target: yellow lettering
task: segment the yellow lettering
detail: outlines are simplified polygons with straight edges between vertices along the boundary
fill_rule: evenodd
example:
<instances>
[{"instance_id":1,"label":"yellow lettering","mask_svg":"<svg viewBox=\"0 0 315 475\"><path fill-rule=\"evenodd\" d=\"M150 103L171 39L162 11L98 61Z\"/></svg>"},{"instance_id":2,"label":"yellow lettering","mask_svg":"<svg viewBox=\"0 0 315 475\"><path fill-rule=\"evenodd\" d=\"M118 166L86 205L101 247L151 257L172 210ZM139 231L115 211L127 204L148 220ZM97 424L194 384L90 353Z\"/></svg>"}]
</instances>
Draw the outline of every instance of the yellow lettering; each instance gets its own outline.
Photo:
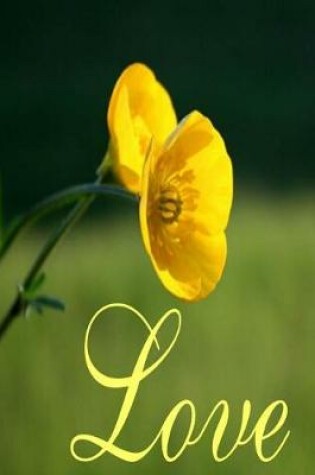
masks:
<instances>
[{"instance_id":1,"label":"yellow lettering","mask_svg":"<svg viewBox=\"0 0 315 475\"><path fill-rule=\"evenodd\" d=\"M264 440L268 439L275 435L282 427L286 420L288 415L288 407L285 401L280 400L274 402L268 406L260 417L257 423L254 431L255 433L255 445L257 454L261 461L265 462L269 462L273 460L279 453L282 449L288 438L290 434L290 431L287 431L284 437L273 454L268 457L264 455L263 450L263 444ZM281 411L280 417L274 427L268 432L266 432L266 427L269 420L273 412L278 408L276 407L280 407Z\"/></svg>"},{"instance_id":2,"label":"yellow lettering","mask_svg":"<svg viewBox=\"0 0 315 475\"><path fill-rule=\"evenodd\" d=\"M126 393L114 428L108 441L102 439L88 434L79 434L72 439L70 446L70 450L73 457L78 460L88 462L96 459L108 452L116 457L129 462L136 462L140 460L149 453L159 438L160 433L147 448L138 452L132 452L121 448L114 444L124 426L132 408L139 386L140 382L157 369L169 354L175 344L181 328L181 315L179 311L175 309L167 312L152 329L142 314L130 306L118 303L108 305L102 308L94 315L89 324L85 335L84 350L85 361L90 374L100 385L110 388L127 388ZM137 360L131 376L118 378L106 375L98 370L91 359L89 351L89 338L91 330L97 318L109 310L115 308L127 309L143 323L149 333ZM145 369L145 364L151 349L153 342L159 348L157 337L158 332L169 319L176 317L177 327L174 335L169 345L155 362ZM98 447L98 451L92 456L82 456L77 453L76 446L79 442L88 442Z\"/></svg>"},{"instance_id":3,"label":"yellow lettering","mask_svg":"<svg viewBox=\"0 0 315 475\"><path fill-rule=\"evenodd\" d=\"M219 401L212 410L198 434L195 434L196 416L196 410L192 401L186 398L175 405L166 418L159 432L149 445L142 450L133 452L119 446L118 439L127 421L131 411L141 383L163 363L175 345L181 329L181 313L175 309L166 312L153 328L142 314L132 307L124 304L117 303L108 305L100 309L92 318L87 328L84 343L84 357L89 373L96 382L106 388L119 389L125 389L125 395L115 424L108 440L89 434L78 434L71 440L70 449L72 456L79 461L86 462L92 461L107 453L127 462L137 462L146 456L160 439L162 453L165 460L172 463L179 458L188 446L194 445L200 441L215 415L219 412L220 416L215 428L212 440L212 454L215 461L222 462L230 458L239 446L244 446L254 439L254 445L257 455L262 462L269 462L276 458L284 446L290 434L290 430L286 432L282 440L272 454L268 456L263 452L263 446L265 441L272 438L283 427L288 415L288 407L286 403L280 400L272 403L264 410L250 434L245 436L251 414L251 403L248 399L243 403L240 427L236 440L230 450L224 454L220 453L220 448L228 423L230 414L229 403L225 400ZM135 363L131 375L120 377L111 376L100 371L93 362L90 355L90 334L96 320L110 311L110 309L126 309L134 317L140 320L148 333L147 337ZM179 416L184 410L188 410L190 417L187 430L181 446L171 455L169 447L172 432ZM171 319L175 319L176 325L173 336L167 347L162 351L159 346L158 335L163 326ZM97 449L92 455L86 456L79 453L77 444L89 444ZM152 364L145 366L153 344L161 352ZM267 425L277 408L282 411L272 429L267 430Z\"/></svg>"}]
</instances>

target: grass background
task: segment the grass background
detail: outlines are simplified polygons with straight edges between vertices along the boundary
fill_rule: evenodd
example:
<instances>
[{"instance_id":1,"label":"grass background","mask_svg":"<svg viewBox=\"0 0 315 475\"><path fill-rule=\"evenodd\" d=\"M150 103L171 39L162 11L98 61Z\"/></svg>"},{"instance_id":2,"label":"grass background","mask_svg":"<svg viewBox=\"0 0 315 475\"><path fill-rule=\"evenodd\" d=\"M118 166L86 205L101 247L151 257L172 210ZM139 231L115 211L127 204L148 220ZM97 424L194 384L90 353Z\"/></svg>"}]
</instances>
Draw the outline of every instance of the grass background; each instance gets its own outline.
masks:
<instances>
[{"instance_id":1,"label":"grass background","mask_svg":"<svg viewBox=\"0 0 315 475\"><path fill-rule=\"evenodd\" d=\"M162 288L144 251L138 225L136 210L118 217L84 222L68 235L46 267L48 274L45 290L67 301L67 313L59 314L48 311L45 315L15 322L0 347L0 475L80 475L150 473L176 474L209 473L236 475L243 473L276 475L291 474L311 475L314 466L312 440L315 421L314 405L315 381L314 377L315 237L315 196L268 197L248 194L236 200L228 233L229 253L226 271L218 288L206 301L196 304L182 303L173 298ZM140 450L152 440L171 408L182 398L192 399L197 409L198 426L202 424L210 410L219 399L228 399L232 415L227 440L231 441L238 427L242 402L246 399L253 401L253 421L271 401L282 398L287 401L290 413L286 428L291 429L291 436L282 453L270 464L259 463L251 444L238 450L228 461L216 465L211 455L212 423L199 444L188 449L176 463L168 464L163 461L158 445L145 460L133 465L105 456L92 464L81 464L73 460L69 451L69 442L76 433L87 432L107 438L115 421L125 391L102 389L89 376L83 360L83 338L88 322L96 310L104 304L117 301L130 304L143 313L152 325L168 309L175 306L183 312L183 328L175 348L161 367L143 383L130 418L120 440L121 445L132 450ZM99 323L93 334L93 355L100 368L114 374L130 373L134 359L146 335L139 323L120 313ZM6 309L16 284L29 264L44 234L29 232L19 241L1 267L1 314ZM184 417L174 435L174 447L186 421Z\"/></svg>"}]
</instances>

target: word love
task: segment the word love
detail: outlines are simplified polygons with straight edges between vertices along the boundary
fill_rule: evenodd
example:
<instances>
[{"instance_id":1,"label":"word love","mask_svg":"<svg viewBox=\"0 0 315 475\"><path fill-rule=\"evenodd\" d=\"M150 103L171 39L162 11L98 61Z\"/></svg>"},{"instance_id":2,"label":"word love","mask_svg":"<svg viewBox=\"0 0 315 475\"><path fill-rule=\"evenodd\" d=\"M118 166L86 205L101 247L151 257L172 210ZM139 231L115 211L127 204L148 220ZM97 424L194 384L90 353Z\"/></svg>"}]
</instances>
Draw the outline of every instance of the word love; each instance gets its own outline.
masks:
<instances>
[{"instance_id":1,"label":"word love","mask_svg":"<svg viewBox=\"0 0 315 475\"><path fill-rule=\"evenodd\" d=\"M262 413L254 425L251 420L252 430L247 429L251 418L251 403L248 399L243 402L240 426L235 441L230 449L224 453L221 446L229 420L229 403L224 400L219 401L211 411L198 433L196 429L196 410L193 402L187 399L178 402L168 415L154 439L144 449L137 451L131 451L119 445L119 436L122 432L130 414L141 383L161 365L174 347L181 329L181 313L176 309L166 312L152 329L143 315L133 308L123 304L112 304L102 308L94 315L89 324L85 335L84 350L85 361L89 372L94 379L105 388L115 389L120 388L125 390L125 395L115 424L108 440L88 434L79 434L72 439L70 449L72 456L79 461L86 462L92 461L107 453L127 462L135 462L139 461L149 454L153 447L160 444L163 457L166 461L171 462L176 461L187 448L198 443L205 433L211 421L215 418L216 422L212 440L212 454L215 461L221 462L232 456L238 447L245 446L252 441L258 458L263 462L269 462L277 457L288 439L290 432L286 431L278 436L282 440L273 449L272 453L266 454L266 442L282 429L287 418L288 412L287 404L281 400L272 402ZM113 377L103 373L96 368L91 359L89 349L89 338L91 330L96 320L110 311L117 308L127 310L134 317L139 318L149 334L140 352L131 375L126 377ZM171 453L170 445L172 432L178 418L183 411L188 411L189 417L189 423L187 429L183 435L181 446ZM170 320L175 320L175 329L174 334L167 348L161 351L158 340L159 333L165 324ZM78 455L78 444L91 443L96 452L88 456ZM157 359L147 367L146 364L153 344L157 347L160 353Z\"/></svg>"}]
</instances>

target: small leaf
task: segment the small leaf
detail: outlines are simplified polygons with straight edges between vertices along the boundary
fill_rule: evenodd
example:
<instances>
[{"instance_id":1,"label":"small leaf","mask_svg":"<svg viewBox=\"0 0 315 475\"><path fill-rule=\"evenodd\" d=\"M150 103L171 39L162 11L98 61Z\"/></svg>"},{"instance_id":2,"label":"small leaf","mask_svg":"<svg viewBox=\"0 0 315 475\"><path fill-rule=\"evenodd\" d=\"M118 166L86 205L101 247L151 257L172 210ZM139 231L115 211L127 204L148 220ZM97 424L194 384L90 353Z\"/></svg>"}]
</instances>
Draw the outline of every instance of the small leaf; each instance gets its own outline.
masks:
<instances>
[{"instance_id":1,"label":"small leaf","mask_svg":"<svg viewBox=\"0 0 315 475\"><path fill-rule=\"evenodd\" d=\"M35 301L29 301L25 306L24 314L26 318L29 318L33 311L39 315L42 315L44 310L43 311L43 307Z\"/></svg>"},{"instance_id":2,"label":"small leaf","mask_svg":"<svg viewBox=\"0 0 315 475\"><path fill-rule=\"evenodd\" d=\"M55 310L61 311L65 311L65 303L60 300L56 298L48 296L42 295L31 301L32 303L40 306L41 307L46 307L51 308Z\"/></svg>"}]
</instances>

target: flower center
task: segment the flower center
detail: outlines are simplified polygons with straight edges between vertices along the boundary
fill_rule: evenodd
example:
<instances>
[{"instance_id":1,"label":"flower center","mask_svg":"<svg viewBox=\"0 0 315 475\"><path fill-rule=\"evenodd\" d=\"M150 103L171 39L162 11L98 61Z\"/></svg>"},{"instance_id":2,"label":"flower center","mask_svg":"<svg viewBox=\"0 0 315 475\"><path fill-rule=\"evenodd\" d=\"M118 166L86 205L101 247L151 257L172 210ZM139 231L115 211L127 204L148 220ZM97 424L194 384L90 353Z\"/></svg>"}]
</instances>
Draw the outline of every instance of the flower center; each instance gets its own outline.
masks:
<instances>
[{"instance_id":1,"label":"flower center","mask_svg":"<svg viewBox=\"0 0 315 475\"><path fill-rule=\"evenodd\" d=\"M182 208L182 201L176 188L174 187L166 187L168 188L163 188L160 192L158 203L158 208L160 216L162 221L167 224L171 224L177 220L181 212Z\"/></svg>"}]
</instances>

